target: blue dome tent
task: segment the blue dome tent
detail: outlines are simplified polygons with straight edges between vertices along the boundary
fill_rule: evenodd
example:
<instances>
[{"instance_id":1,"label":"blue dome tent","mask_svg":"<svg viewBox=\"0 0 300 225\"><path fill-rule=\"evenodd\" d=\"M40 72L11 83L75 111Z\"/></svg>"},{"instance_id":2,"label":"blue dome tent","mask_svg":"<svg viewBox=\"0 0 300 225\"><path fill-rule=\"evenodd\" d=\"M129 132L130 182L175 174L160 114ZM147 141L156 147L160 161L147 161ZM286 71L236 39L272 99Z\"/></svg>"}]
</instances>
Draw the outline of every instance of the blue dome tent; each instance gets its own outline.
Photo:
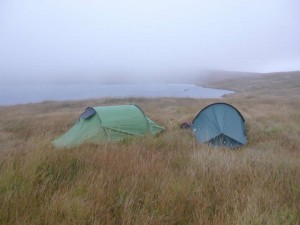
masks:
<instances>
[{"instance_id":1,"label":"blue dome tent","mask_svg":"<svg viewBox=\"0 0 300 225\"><path fill-rule=\"evenodd\" d=\"M244 119L240 112L234 107L226 103L216 103L209 105L200 111L193 121L192 124L192 130L195 135L198 142L203 143L207 143L213 146L225 146L230 148L234 148L242 146L246 144L247 142L245 123Z\"/></svg>"}]
</instances>

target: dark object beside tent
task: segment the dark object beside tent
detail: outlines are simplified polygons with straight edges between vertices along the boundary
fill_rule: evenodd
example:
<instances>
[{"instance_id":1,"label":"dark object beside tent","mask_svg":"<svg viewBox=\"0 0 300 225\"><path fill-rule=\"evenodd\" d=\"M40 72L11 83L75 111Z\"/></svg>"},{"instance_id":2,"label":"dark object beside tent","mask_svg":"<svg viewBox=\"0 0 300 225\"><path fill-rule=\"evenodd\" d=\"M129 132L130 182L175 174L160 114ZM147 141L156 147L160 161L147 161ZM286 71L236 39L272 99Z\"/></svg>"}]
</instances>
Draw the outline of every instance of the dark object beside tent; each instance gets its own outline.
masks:
<instances>
[{"instance_id":1,"label":"dark object beside tent","mask_svg":"<svg viewBox=\"0 0 300 225\"><path fill-rule=\"evenodd\" d=\"M79 121L68 131L60 137L52 142L55 147L71 147L79 145L85 142L90 143L102 143L108 141L118 141L130 136L143 136L147 134L155 134L163 131L164 129L146 116L142 110L137 105L121 105L117 106L89 107L80 115Z\"/></svg>"},{"instance_id":2,"label":"dark object beside tent","mask_svg":"<svg viewBox=\"0 0 300 225\"><path fill-rule=\"evenodd\" d=\"M208 106L201 110L195 118L192 123L192 129L195 135L198 142L203 143L207 143L213 146L225 146L231 148L239 147L245 145L247 142L245 125L245 121L243 117L239 111L234 107L226 103L215 103Z\"/></svg>"},{"instance_id":3,"label":"dark object beside tent","mask_svg":"<svg viewBox=\"0 0 300 225\"><path fill-rule=\"evenodd\" d=\"M190 122L183 122L185 123L181 123L180 126L181 129L190 129L192 127L192 123Z\"/></svg>"}]
</instances>

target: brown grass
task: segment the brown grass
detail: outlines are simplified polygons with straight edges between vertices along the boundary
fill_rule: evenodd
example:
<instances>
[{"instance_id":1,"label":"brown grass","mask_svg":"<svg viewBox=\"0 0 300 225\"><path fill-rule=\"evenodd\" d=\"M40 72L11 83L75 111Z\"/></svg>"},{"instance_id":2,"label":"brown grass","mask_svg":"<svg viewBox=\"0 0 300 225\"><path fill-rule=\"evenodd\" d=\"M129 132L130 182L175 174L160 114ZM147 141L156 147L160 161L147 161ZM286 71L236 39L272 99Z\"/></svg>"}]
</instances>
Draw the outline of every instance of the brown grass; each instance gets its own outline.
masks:
<instances>
[{"instance_id":1,"label":"brown grass","mask_svg":"<svg viewBox=\"0 0 300 225\"><path fill-rule=\"evenodd\" d=\"M300 94L294 92L281 97L274 95L266 84L264 94L248 91L220 100L235 105L246 118L249 143L245 147L236 150L216 149L196 143L192 133L178 129L181 122L190 121L205 106L218 100L174 99L110 99L64 102L46 102L38 104L0 107L0 224L299 224L300 220L300 100ZM90 105L127 104L135 103L142 107L147 115L166 128L164 133L155 137L133 138L121 142L98 145L85 144L79 147L70 149L56 149L51 146L51 141L72 126L84 108ZM298 78L289 82L296 85ZM282 88L280 82L274 90ZM246 84L241 82L244 87L248 88Z\"/></svg>"}]
</instances>

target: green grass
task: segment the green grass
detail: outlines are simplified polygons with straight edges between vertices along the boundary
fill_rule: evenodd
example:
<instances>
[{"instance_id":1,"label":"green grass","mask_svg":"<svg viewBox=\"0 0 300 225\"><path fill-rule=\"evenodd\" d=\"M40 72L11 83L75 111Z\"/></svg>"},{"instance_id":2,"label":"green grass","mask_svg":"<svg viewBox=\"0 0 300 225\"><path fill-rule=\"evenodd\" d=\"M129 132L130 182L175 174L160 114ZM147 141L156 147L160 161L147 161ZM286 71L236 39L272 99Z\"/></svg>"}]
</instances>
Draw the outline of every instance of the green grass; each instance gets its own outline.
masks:
<instances>
[{"instance_id":1,"label":"green grass","mask_svg":"<svg viewBox=\"0 0 300 225\"><path fill-rule=\"evenodd\" d=\"M205 106L218 100L177 99L173 98L157 99L108 99L62 102L46 102L37 104L0 107L0 224L300 224L300 218L300 100L299 95L293 92L291 96L273 97L271 88L265 87L268 94L262 95L249 91L226 97L221 100L237 106L247 121L248 144L243 148L234 150L210 148L206 145L197 144L192 134L188 131L179 129L180 122L190 121ZM54 149L50 142L71 127L85 107L93 105L137 103L147 115L165 127L166 131L160 135L129 139L121 142L98 145L85 144L72 149Z\"/></svg>"}]
</instances>

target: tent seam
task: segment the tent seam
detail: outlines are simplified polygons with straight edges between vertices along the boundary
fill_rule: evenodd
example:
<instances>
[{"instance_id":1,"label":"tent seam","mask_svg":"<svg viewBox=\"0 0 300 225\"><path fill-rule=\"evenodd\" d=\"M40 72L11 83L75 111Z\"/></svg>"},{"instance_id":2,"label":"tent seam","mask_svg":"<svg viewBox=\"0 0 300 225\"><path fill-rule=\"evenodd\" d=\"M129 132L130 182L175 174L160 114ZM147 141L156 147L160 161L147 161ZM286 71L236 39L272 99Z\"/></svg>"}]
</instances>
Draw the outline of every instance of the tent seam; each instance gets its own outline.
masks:
<instances>
[{"instance_id":1,"label":"tent seam","mask_svg":"<svg viewBox=\"0 0 300 225\"><path fill-rule=\"evenodd\" d=\"M100 122L100 124L102 127L106 137L107 139L108 137L106 130L104 125L103 127L102 121L98 113L94 108L95 107L92 107L96 112L98 118Z\"/></svg>"},{"instance_id":2,"label":"tent seam","mask_svg":"<svg viewBox=\"0 0 300 225\"><path fill-rule=\"evenodd\" d=\"M149 132L151 131L149 122L148 121L145 114L142 109L138 106L134 104L132 105L139 109L139 111L143 114L144 118L145 119L148 126L147 125L148 129L148 133Z\"/></svg>"}]
</instances>

